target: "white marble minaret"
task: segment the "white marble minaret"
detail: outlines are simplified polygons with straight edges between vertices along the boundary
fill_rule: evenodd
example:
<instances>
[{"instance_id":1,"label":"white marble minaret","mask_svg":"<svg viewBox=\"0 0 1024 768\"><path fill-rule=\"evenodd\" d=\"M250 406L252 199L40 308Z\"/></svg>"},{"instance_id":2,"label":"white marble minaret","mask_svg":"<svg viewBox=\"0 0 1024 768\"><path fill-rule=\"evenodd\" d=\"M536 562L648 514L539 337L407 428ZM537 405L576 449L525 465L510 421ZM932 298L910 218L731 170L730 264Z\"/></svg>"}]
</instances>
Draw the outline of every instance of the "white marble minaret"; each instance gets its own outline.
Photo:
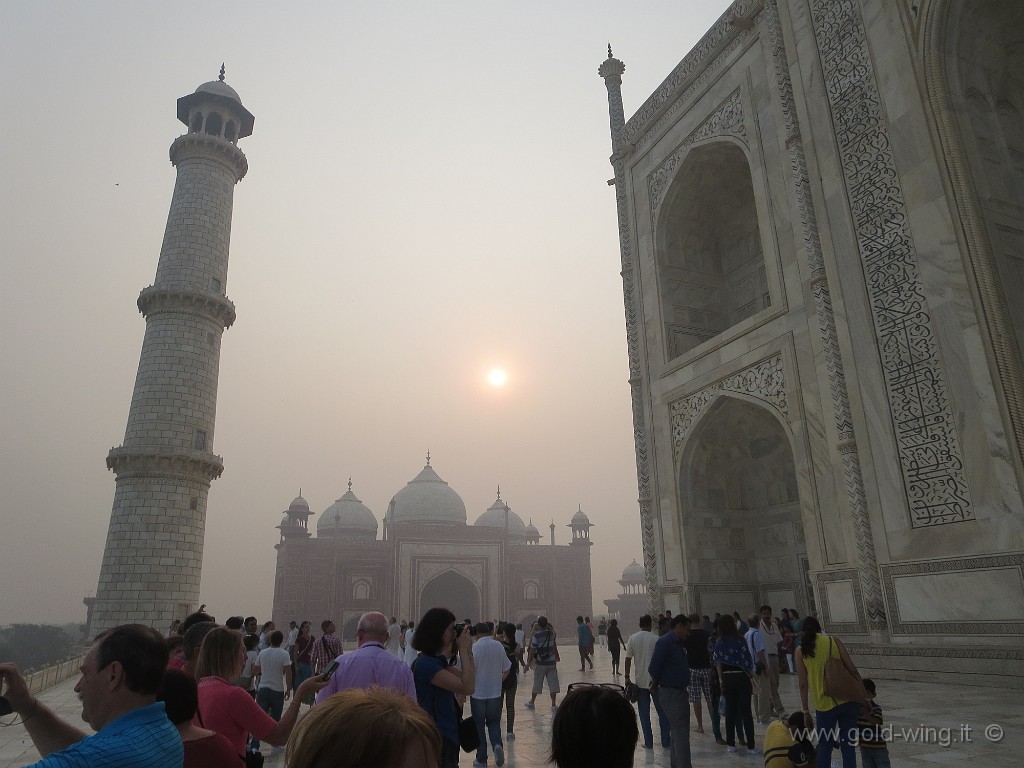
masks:
<instances>
[{"instance_id":1,"label":"white marble minaret","mask_svg":"<svg viewBox=\"0 0 1024 768\"><path fill-rule=\"evenodd\" d=\"M223 66L219 80L206 83L177 101L177 116L189 129L170 146L170 160L178 171L154 283L141 292L137 306L146 319L146 330L123 445L110 451L106 465L116 474L116 488L97 592L89 613L91 634L124 622L139 622L161 627L195 609L198 601L209 483L223 472L222 460L213 451L221 336L235 319L235 307L225 295L234 185L245 176L248 162L236 142L252 133L254 118L234 90L225 83Z\"/></svg>"}]
</instances>

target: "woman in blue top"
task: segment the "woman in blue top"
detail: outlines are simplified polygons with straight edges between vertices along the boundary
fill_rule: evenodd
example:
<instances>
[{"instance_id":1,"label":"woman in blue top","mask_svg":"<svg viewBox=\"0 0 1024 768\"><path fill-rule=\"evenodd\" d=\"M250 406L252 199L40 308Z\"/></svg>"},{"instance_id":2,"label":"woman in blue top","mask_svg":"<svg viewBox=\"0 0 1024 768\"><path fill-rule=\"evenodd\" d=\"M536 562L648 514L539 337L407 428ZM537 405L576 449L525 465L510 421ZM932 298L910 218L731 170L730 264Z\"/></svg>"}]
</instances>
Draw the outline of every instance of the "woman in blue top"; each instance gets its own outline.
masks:
<instances>
[{"instance_id":1,"label":"woman in blue top","mask_svg":"<svg viewBox=\"0 0 1024 768\"><path fill-rule=\"evenodd\" d=\"M412 666L418 702L434 720L442 738L441 768L457 768L459 760L459 740L458 729L460 713L455 694L471 695L475 688L475 666L471 647L472 639L467 630L457 637L457 645L462 667L461 671L449 664L445 654L456 638L454 613L444 608L431 608L422 618L415 629L412 641L413 648L421 653Z\"/></svg>"},{"instance_id":2,"label":"woman in blue top","mask_svg":"<svg viewBox=\"0 0 1024 768\"><path fill-rule=\"evenodd\" d=\"M742 718L743 731L747 738L748 753L756 753L754 738L753 715L751 710L753 661L745 639L739 635L733 617L727 614L717 619L718 639L714 647L712 660L716 667L722 693L726 701L726 739L729 752L736 752L736 734L737 716Z\"/></svg>"}]
</instances>

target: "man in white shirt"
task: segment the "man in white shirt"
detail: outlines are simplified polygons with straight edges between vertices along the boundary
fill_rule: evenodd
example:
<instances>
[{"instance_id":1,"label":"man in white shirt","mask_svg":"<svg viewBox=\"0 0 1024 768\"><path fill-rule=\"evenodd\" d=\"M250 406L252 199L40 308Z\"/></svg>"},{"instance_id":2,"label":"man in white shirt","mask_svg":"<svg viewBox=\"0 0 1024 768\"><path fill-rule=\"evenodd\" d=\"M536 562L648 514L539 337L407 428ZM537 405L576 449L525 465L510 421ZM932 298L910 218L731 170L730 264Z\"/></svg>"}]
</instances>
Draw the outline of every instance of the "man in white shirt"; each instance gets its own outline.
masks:
<instances>
[{"instance_id":1,"label":"man in white shirt","mask_svg":"<svg viewBox=\"0 0 1024 768\"><path fill-rule=\"evenodd\" d=\"M526 665L524 660L525 642L525 631L523 628L522 623L516 624L515 638L515 642L517 646L516 656L522 670L525 671Z\"/></svg>"},{"instance_id":2,"label":"man in white shirt","mask_svg":"<svg viewBox=\"0 0 1024 768\"><path fill-rule=\"evenodd\" d=\"M299 630L296 621L293 620L289 622L289 629L284 647L286 651L290 652L291 648L295 645L299 634Z\"/></svg>"},{"instance_id":3,"label":"man in white shirt","mask_svg":"<svg viewBox=\"0 0 1024 768\"><path fill-rule=\"evenodd\" d=\"M489 736L497 767L505 763L504 750L501 733L502 683L509 674L511 663L502 644L493 637L493 626L486 623L478 623L476 627L477 639L473 646L473 657L476 668L475 688L471 698L471 710L479 738L474 768L481 768L487 765L487 736Z\"/></svg>"},{"instance_id":4,"label":"man in white shirt","mask_svg":"<svg viewBox=\"0 0 1024 768\"><path fill-rule=\"evenodd\" d=\"M397 621L396 617L392 616L388 628L388 637L386 650L399 659L403 658L404 654L401 646L402 636L401 628Z\"/></svg>"},{"instance_id":5,"label":"man in white shirt","mask_svg":"<svg viewBox=\"0 0 1024 768\"><path fill-rule=\"evenodd\" d=\"M253 668L253 674L261 677L256 697L256 703L276 720L281 719L285 699L291 694L292 680L291 659L289 653L281 647L285 635L279 630L273 630L268 636L269 646L260 652ZM260 742L253 740L252 751L258 751Z\"/></svg>"},{"instance_id":6,"label":"man in white shirt","mask_svg":"<svg viewBox=\"0 0 1024 768\"><path fill-rule=\"evenodd\" d=\"M757 704L758 716L763 718L761 722L768 722L773 714L783 717L785 713L779 693L779 643L781 643L781 634L775 625L772 616L772 607L763 604L759 609L758 628L763 638L766 657L765 675L760 680L761 686L757 696ZM752 621L751 626L756 624Z\"/></svg>"},{"instance_id":7,"label":"man in white shirt","mask_svg":"<svg viewBox=\"0 0 1024 768\"><path fill-rule=\"evenodd\" d=\"M653 699L659 722L662 747L667 748L671 747L670 724L660 704L656 690L653 694L650 690L651 679L648 668L658 636L652 632L653 621L651 615L643 615L639 622L640 631L630 636L626 649L624 676L627 686L630 682L631 663L636 665L636 678L633 682L637 685L638 691L637 699L638 713L644 738L644 748L653 750L653 733L650 715L650 706Z\"/></svg>"},{"instance_id":8,"label":"man in white shirt","mask_svg":"<svg viewBox=\"0 0 1024 768\"><path fill-rule=\"evenodd\" d=\"M757 614L752 614L748 619L748 628L744 634L748 648L755 665L755 677L762 689L768 685L766 672L768 662L765 650L765 645L763 637L757 626ZM770 711L766 714L760 710L761 700L760 695L754 695L755 710L754 719L762 723L767 722Z\"/></svg>"}]
</instances>

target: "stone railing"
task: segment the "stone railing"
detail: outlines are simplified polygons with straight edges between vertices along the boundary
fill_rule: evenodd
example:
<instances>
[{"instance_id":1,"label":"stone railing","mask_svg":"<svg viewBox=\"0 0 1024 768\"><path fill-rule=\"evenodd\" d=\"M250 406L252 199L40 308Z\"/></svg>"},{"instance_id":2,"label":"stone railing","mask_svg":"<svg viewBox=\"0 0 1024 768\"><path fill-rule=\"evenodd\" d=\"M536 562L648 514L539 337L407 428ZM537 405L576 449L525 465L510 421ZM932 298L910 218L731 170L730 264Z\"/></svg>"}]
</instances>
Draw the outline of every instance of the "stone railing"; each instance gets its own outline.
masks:
<instances>
[{"instance_id":1,"label":"stone railing","mask_svg":"<svg viewBox=\"0 0 1024 768\"><path fill-rule=\"evenodd\" d=\"M67 659L49 667L25 674L25 679L30 693L36 694L77 674L86 654L82 654Z\"/></svg>"}]
</instances>

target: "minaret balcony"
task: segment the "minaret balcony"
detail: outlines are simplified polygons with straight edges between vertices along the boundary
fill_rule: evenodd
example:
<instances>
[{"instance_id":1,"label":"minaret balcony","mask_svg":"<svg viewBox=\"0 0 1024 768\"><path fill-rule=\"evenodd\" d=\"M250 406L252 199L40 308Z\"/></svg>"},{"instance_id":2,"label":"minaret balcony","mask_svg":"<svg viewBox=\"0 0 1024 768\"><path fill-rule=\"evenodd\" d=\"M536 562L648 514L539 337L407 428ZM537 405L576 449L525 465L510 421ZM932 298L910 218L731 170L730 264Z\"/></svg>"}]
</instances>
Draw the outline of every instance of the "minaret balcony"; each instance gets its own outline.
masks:
<instances>
[{"instance_id":1,"label":"minaret balcony","mask_svg":"<svg viewBox=\"0 0 1024 768\"><path fill-rule=\"evenodd\" d=\"M134 447L113 447L108 454L106 461L107 468L112 471L119 477L136 475L151 476L155 474L186 476L190 478L202 478L208 482L220 477L224 469L222 458L206 451L171 449L156 446Z\"/></svg>"},{"instance_id":2,"label":"minaret balcony","mask_svg":"<svg viewBox=\"0 0 1024 768\"><path fill-rule=\"evenodd\" d=\"M207 316L222 325L225 329L230 327L236 319L235 305L224 296L200 291L167 289L156 286L149 286L141 291L137 301L138 310L146 317L162 312L176 312L187 311Z\"/></svg>"},{"instance_id":3,"label":"minaret balcony","mask_svg":"<svg viewBox=\"0 0 1024 768\"><path fill-rule=\"evenodd\" d=\"M179 162L187 157L206 156L214 160L224 163L235 173L236 181L240 181L246 175L248 167L247 160L243 152L234 144L222 137L201 133L190 133L179 136L172 144L169 151L170 162L177 167Z\"/></svg>"}]
</instances>

